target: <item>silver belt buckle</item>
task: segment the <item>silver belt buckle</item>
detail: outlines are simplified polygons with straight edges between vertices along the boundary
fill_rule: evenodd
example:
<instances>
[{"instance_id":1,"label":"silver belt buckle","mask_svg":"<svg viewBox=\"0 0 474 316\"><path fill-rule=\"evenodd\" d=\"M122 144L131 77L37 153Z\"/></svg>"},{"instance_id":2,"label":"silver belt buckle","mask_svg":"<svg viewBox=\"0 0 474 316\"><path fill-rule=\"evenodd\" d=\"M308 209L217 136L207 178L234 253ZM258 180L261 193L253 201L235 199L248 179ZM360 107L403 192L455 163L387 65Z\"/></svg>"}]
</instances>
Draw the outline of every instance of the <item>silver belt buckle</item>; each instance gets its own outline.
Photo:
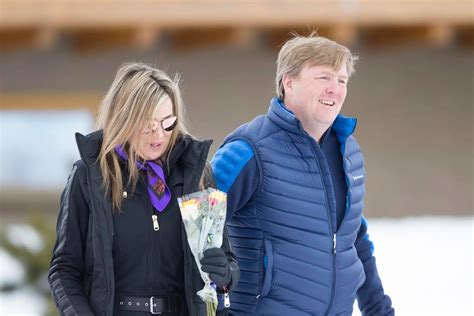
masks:
<instances>
[{"instance_id":1,"label":"silver belt buckle","mask_svg":"<svg viewBox=\"0 0 474 316\"><path fill-rule=\"evenodd\" d=\"M161 312L154 312L154 308L156 305L156 303L155 305L153 301L154 299L153 295L151 298L150 296L150 313L154 315L158 315L163 313Z\"/></svg>"}]
</instances>

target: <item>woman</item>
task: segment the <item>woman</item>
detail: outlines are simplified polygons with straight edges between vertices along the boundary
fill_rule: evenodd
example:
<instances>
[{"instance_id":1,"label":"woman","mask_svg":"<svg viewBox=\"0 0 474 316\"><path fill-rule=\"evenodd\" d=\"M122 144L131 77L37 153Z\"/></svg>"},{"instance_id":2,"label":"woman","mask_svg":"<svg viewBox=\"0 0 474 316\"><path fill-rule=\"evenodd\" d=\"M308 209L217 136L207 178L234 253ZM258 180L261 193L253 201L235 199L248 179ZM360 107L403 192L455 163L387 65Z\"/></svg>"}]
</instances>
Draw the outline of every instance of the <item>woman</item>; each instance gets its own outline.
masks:
<instances>
[{"instance_id":1,"label":"woman","mask_svg":"<svg viewBox=\"0 0 474 316\"><path fill-rule=\"evenodd\" d=\"M61 199L61 207L57 225L57 238L48 277L56 305L62 315L148 315L158 313L165 315L204 315L207 308L195 293L203 287L198 268L188 245L176 197L204 189L213 183L210 170L206 161L211 141L198 141L187 133L183 113L183 106L177 80L172 80L164 72L139 63L122 65L101 105L98 118L98 130L86 136L75 134L81 158L74 166ZM224 230L223 246L205 251L201 267L217 285L218 294L226 293L238 282L239 268Z\"/></svg>"}]
</instances>

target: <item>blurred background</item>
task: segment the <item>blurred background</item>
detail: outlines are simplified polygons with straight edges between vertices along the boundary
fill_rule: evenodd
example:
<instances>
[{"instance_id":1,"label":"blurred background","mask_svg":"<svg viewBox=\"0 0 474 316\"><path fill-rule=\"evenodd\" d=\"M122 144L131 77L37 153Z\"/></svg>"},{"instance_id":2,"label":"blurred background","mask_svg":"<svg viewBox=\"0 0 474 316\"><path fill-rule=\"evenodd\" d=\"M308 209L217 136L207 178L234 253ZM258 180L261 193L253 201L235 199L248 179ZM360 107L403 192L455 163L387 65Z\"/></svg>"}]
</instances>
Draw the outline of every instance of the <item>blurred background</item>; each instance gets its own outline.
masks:
<instances>
[{"instance_id":1,"label":"blurred background","mask_svg":"<svg viewBox=\"0 0 474 316\"><path fill-rule=\"evenodd\" d=\"M74 132L87 133L93 131L98 104L112 82L117 69L123 62L138 61L152 64L172 74L179 73L191 131L196 137L213 139L212 155L228 133L254 117L267 111L269 102L275 93L274 82L278 50L292 32L306 35L313 31L348 46L360 58L349 86L343 114L359 118L356 136L365 154L367 176L366 217L386 292L392 297L398 315L473 315L473 252L474 246L473 187L474 165L473 153L474 1L470 0L187 0L119 0L0 0L0 199L0 315L54 315L45 275L50 259L60 195L73 162L79 158L74 139Z\"/></svg>"}]
</instances>

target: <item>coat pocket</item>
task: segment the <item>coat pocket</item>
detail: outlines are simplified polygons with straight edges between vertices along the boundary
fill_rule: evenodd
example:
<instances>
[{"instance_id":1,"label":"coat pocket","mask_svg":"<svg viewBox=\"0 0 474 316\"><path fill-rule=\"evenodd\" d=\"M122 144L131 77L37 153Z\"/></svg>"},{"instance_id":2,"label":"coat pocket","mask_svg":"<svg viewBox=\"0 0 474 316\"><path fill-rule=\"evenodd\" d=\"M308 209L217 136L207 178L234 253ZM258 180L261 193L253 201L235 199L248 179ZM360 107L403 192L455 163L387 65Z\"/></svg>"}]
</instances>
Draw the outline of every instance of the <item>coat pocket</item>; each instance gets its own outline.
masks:
<instances>
[{"instance_id":1,"label":"coat pocket","mask_svg":"<svg viewBox=\"0 0 474 316\"><path fill-rule=\"evenodd\" d=\"M272 244L270 240L268 239L264 239L265 253L263 259L264 273L264 277L262 286L260 294L260 297L264 297L268 295L271 289L272 284L273 266L273 253Z\"/></svg>"}]
</instances>

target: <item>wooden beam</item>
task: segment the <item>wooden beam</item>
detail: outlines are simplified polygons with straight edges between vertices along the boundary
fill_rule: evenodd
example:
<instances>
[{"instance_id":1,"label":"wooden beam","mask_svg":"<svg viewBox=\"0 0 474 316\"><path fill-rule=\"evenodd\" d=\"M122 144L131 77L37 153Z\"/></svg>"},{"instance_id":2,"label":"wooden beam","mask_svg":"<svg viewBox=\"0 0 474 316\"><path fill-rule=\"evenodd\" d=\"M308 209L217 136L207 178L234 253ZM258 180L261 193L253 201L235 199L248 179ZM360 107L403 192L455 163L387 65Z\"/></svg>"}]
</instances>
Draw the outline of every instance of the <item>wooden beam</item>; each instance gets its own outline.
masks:
<instances>
[{"instance_id":1,"label":"wooden beam","mask_svg":"<svg viewBox=\"0 0 474 316\"><path fill-rule=\"evenodd\" d=\"M445 45L451 42L454 36L454 32L452 27L444 25L434 25L432 26L400 26L396 27L388 26L366 28L362 30L362 39L369 47L376 48L380 48L390 46L412 46L416 45L427 46L438 46Z\"/></svg>"},{"instance_id":2,"label":"wooden beam","mask_svg":"<svg viewBox=\"0 0 474 316\"><path fill-rule=\"evenodd\" d=\"M452 26L442 25L434 25L427 27L426 33L427 37L427 44L430 46L443 46L449 44L453 41L454 37L455 34L454 29Z\"/></svg>"},{"instance_id":3,"label":"wooden beam","mask_svg":"<svg viewBox=\"0 0 474 316\"><path fill-rule=\"evenodd\" d=\"M312 33L312 31L317 30L317 28L305 27L288 27L290 28L285 28L271 29L264 31L262 36L264 41L269 48L275 50L279 50L283 45L287 41L291 38L296 34L301 35L308 35Z\"/></svg>"},{"instance_id":4,"label":"wooden beam","mask_svg":"<svg viewBox=\"0 0 474 316\"><path fill-rule=\"evenodd\" d=\"M323 27L318 28L318 34L322 36L326 37L339 43L346 46L353 46L357 42L358 36L358 32L357 28L352 25L344 24L334 25Z\"/></svg>"},{"instance_id":5,"label":"wooden beam","mask_svg":"<svg viewBox=\"0 0 474 316\"><path fill-rule=\"evenodd\" d=\"M271 46L280 45L287 37L288 30L313 30L319 28L328 34L320 33L349 46L358 38L357 28L373 29L367 37L374 46L389 44L392 37L395 44L420 40L431 45L448 44L453 36L451 26L472 28L474 24L473 0L299 0L281 0L277 2L262 0L144 0L137 1L131 0L110 1L105 0L1 0L0 37L2 49L50 47L57 37L64 32L73 35L75 47L80 51L100 50L132 45L141 48L150 48L159 37L162 30L167 30L178 35L171 41L176 48L187 49L204 45L224 44L239 45L255 41L255 30L274 30L273 35L269 41ZM462 31L461 42L468 43L470 35ZM385 29L388 33L378 36ZM197 40L196 35L202 36Z\"/></svg>"},{"instance_id":6,"label":"wooden beam","mask_svg":"<svg viewBox=\"0 0 474 316\"><path fill-rule=\"evenodd\" d=\"M458 28L457 29L457 38L460 44L464 47L470 49L474 49L474 26L462 26Z\"/></svg>"},{"instance_id":7,"label":"wooden beam","mask_svg":"<svg viewBox=\"0 0 474 316\"><path fill-rule=\"evenodd\" d=\"M347 24L340 24L340 25L328 27L329 26L312 27L314 28L308 27L304 28L300 27L296 27L288 29L267 30L264 34L265 43L271 48L269 49L279 50L284 43L296 34L306 36L314 32L321 36L326 37L339 43L346 46L352 46L356 44L358 37L358 32L357 28Z\"/></svg>"},{"instance_id":8,"label":"wooden beam","mask_svg":"<svg viewBox=\"0 0 474 316\"><path fill-rule=\"evenodd\" d=\"M171 31L169 33L171 40L171 47L176 50L187 50L212 46L221 46L223 45L233 47L240 47L251 44L256 41L256 34L254 30L243 28L244 29L221 28L207 28L205 29L192 28L188 29L182 29Z\"/></svg>"},{"instance_id":9,"label":"wooden beam","mask_svg":"<svg viewBox=\"0 0 474 316\"><path fill-rule=\"evenodd\" d=\"M260 32L257 30L253 28L241 27L243 28L239 28L233 29L231 39L231 45L235 47L246 47L251 46L259 42Z\"/></svg>"},{"instance_id":10,"label":"wooden beam","mask_svg":"<svg viewBox=\"0 0 474 316\"><path fill-rule=\"evenodd\" d=\"M0 29L0 49L4 52L12 52L21 49L44 50L50 49L58 39L58 31L50 28L33 28L16 28Z\"/></svg>"},{"instance_id":11,"label":"wooden beam","mask_svg":"<svg viewBox=\"0 0 474 316\"><path fill-rule=\"evenodd\" d=\"M142 27L138 29L137 29L132 40L132 44L133 44L140 49L146 50L147 49L151 47L157 42L160 40L162 33L163 32L161 32L155 28L149 27Z\"/></svg>"},{"instance_id":12,"label":"wooden beam","mask_svg":"<svg viewBox=\"0 0 474 316\"><path fill-rule=\"evenodd\" d=\"M97 112L101 98L101 93L95 92L65 92L43 91L18 91L20 92L0 93L0 108L3 110L38 110L77 109L87 109L93 113Z\"/></svg>"},{"instance_id":13,"label":"wooden beam","mask_svg":"<svg viewBox=\"0 0 474 316\"><path fill-rule=\"evenodd\" d=\"M55 45L58 40L60 36L59 32L57 29L47 28L43 28L38 30L37 37L37 49L42 50L46 50L50 49Z\"/></svg>"},{"instance_id":14,"label":"wooden beam","mask_svg":"<svg viewBox=\"0 0 474 316\"><path fill-rule=\"evenodd\" d=\"M0 23L0 28L15 27L46 27L57 28L110 27L127 28L142 24L158 28L223 27L272 27L303 26L315 24L326 25L344 23L359 25L378 25L382 24L399 25L428 24L465 24L472 25L474 17L472 0L348 0L344 1L324 0L279 0L278 2L261 0L142 0L138 1L132 0L111 1L107 0L2 0L2 17Z\"/></svg>"},{"instance_id":15,"label":"wooden beam","mask_svg":"<svg viewBox=\"0 0 474 316\"><path fill-rule=\"evenodd\" d=\"M72 37L73 47L76 51L85 52L107 50L122 47L137 47L143 49L150 48L158 38L160 33L156 29L148 27L139 27L135 28L89 28L85 29L68 31L68 35Z\"/></svg>"},{"instance_id":16,"label":"wooden beam","mask_svg":"<svg viewBox=\"0 0 474 316\"><path fill-rule=\"evenodd\" d=\"M18 29L4 29L0 30L0 47L2 51L11 51L15 49L22 48L28 48L32 46L35 38L36 31L32 28L20 28Z\"/></svg>"}]
</instances>

